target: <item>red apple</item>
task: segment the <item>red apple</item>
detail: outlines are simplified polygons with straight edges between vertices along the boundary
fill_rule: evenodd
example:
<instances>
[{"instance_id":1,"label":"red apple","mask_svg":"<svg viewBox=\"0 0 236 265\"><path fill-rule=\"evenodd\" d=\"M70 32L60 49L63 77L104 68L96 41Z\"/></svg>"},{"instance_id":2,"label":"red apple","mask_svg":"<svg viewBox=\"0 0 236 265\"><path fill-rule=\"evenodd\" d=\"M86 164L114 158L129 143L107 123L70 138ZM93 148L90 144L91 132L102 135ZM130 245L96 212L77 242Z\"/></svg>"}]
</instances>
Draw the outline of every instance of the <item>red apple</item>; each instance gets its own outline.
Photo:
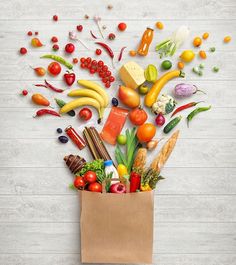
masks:
<instances>
[{"instance_id":1,"label":"red apple","mask_svg":"<svg viewBox=\"0 0 236 265\"><path fill-rule=\"evenodd\" d=\"M126 193L126 188L124 184L122 183L114 183L116 184L112 184L110 187L110 192L113 193L117 193L121 194L122 193Z\"/></svg>"}]
</instances>

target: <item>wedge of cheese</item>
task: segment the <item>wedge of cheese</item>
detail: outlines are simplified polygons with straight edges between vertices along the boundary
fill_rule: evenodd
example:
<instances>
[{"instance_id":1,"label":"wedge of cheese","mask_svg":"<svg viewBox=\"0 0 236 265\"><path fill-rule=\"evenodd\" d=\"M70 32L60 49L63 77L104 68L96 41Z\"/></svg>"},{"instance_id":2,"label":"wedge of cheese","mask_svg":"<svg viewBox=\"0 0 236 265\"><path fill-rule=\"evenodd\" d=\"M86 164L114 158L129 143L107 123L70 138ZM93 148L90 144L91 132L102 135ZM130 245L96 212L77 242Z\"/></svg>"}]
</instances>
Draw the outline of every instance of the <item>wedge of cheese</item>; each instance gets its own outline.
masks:
<instances>
[{"instance_id":1,"label":"wedge of cheese","mask_svg":"<svg viewBox=\"0 0 236 265\"><path fill-rule=\"evenodd\" d=\"M144 69L136 63L131 61L132 62L128 62L121 67L119 71L119 75L125 86L130 88L135 89L139 86L143 84L145 81L144 73Z\"/></svg>"}]
</instances>

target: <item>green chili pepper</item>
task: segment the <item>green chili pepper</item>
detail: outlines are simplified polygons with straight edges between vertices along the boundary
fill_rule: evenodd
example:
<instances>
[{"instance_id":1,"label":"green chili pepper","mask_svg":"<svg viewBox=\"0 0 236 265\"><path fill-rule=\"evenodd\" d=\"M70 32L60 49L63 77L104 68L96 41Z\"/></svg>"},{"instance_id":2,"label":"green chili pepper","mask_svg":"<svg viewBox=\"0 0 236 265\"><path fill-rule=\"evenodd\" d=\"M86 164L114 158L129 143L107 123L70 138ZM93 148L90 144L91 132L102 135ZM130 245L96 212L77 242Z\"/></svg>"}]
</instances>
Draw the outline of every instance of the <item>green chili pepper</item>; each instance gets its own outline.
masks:
<instances>
[{"instance_id":1,"label":"green chili pepper","mask_svg":"<svg viewBox=\"0 0 236 265\"><path fill-rule=\"evenodd\" d=\"M166 134L170 132L180 121L182 118L182 116L179 116L173 119L164 127L163 132Z\"/></svg>"},{"instance_id":2,"label":"green chili pepper","mask_svg":"<svg viewBox=\"0 0 236 265\"><path fill-rule=\"evenodd\" d=\"M55 98L55 100L58 106L61 108L67 103L65 102L61 99L59 99ZM68 115L72 117L76 115L74 110L70 110L72 111L67 112Z\"/></svg>"},{"instance_id":3,"label":"green chili pepper","mask_svg":"<svg viewBox=\"0 0 236 265\"><path fill-rule=\"evenodd\" d=\"M188 127L189 125L189 123L193 118L195 116L199 113L202 112L207 111L212 107L210 106L206 107L199 107L194 110L190 113L188 114L187 119Z\"/></svg>"},{"instance_id":4,"label":"green chili pepper","mask_svg":"<svg viewBox=\"0 0 236 265\"><path fill-rule=\"evenodd\" d=\"M44 55L39 58L46 58L54 60L64 65L69 69L71 69L69 70L73 69L73 65L67 61L63 58L59 56L51 54L46 54L48 55Z\"/></svg>"}]
</instances>

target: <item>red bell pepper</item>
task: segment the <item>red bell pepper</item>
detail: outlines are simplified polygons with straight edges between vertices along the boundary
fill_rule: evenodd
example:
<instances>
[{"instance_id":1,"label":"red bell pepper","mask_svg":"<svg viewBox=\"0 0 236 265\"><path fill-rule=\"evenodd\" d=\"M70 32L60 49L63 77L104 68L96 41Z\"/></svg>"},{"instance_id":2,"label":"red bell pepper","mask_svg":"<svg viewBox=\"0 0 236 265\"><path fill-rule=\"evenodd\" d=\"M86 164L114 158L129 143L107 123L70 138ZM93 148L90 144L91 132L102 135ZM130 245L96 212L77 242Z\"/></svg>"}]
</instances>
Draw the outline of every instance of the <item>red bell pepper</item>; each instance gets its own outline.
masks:
<instances>
[{"instance_id":1,"label":"red bell pepper","mask_svg":"<svg viewBox=\"0 0 236 265\"><path fill-rule=\"evenodd\" d=\"M141 180L141 176L137 173L135 172L131 172L130 177L130 192L135 192L140 189Z\"/></svg>"},{"instance_id":2,"label":"red bell pepper","mask_svg":"<svg viewBox=\"0 0 236 265\"><path fill-rule=\"evenodd\" d=\"M74 73L70 73L68 70L67 73L64 74L64 79L67 85L70 86L75 82L75 79L76 77Z\"/></svg>"}]
</instances>

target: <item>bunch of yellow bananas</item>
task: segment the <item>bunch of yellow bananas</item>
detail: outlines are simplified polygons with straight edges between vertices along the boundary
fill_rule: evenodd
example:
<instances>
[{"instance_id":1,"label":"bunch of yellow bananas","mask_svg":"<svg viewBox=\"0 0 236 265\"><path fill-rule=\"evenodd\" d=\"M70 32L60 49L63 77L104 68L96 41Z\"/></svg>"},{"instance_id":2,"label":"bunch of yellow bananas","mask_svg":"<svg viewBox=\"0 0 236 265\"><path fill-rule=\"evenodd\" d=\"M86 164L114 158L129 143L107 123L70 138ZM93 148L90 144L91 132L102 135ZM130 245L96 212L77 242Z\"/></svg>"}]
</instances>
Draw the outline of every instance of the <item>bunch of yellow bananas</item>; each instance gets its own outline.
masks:
<instances>
[{"instance_id":1,"label":"bunch of yellow bananas","mask_svg":"<svg viewBox=\"0 0 236 265\"><path fill-rule=\"evenodd\" d=\"M64 105L60 110L61 114L69 112L69 111L79 107L82 106L88 105L93 107L97 109L99 116L99 120L100 122L103 117L104 109L106 108L109 102L109 98L108 95L104 89L96 83L91 81L85 80L78 80L78 84L85 87L86 88L77 89L72 91L68 93L68 96L73 97L78 97L80 98L71 101Z\"/></svg>"}]
</instances>

